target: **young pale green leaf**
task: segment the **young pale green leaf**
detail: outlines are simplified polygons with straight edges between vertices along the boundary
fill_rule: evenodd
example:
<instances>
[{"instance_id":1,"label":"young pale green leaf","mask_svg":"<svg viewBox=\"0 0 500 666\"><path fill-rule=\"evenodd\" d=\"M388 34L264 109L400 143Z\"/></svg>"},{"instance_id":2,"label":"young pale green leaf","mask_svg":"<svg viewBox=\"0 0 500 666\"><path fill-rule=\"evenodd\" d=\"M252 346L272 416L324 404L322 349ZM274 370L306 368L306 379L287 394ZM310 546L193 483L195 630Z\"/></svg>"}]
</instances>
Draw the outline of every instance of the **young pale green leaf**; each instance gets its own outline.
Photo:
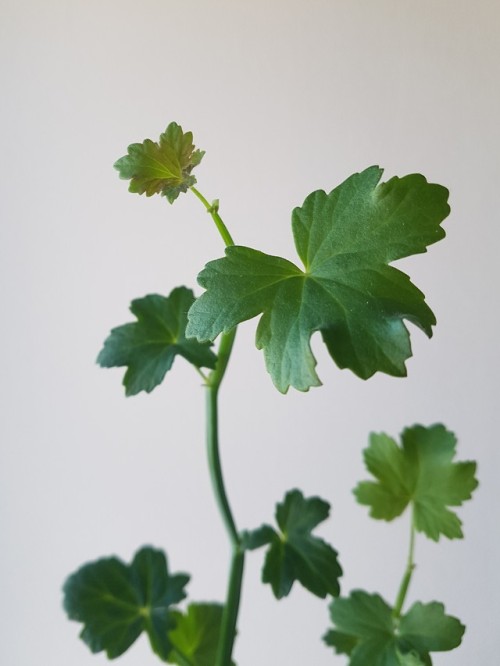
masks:
<instances>
[{"instance_id":1,"label":"young pale green leaf","mask_svg":"<svg viewBox=\"0 0 500 666\"><path fill-rule=\"evenodd\" d=\"M304 391L321 383L315 370L316 362L310 347L310 338L315 331L320 331L330 354L340 368L349 368L364 380L378 371L397 376L406 375L405 360L411 356L411 347L405 319L418 326L430 337L435 319L422 294L405 274L387 264L403 257L426 251L426 247L445 236L440 224L448 214L447 191L444 187L428 183L422 175L411 175L381 183L382 169L372 167L351 177L331 192L317 191L307 197L302 207L293 211L292 224L296 247L304 266L302 270L287 260L243 247L228 247L224 258L210 262L198 277L199 284L207 290L190 309L187 334L202 341L211 340L242 322L262 313L256 336L257 347L263 349L267 368L277 388L284 393L291 386Z\"/></svg>"},{"instance_id":2,"label":"young pale green leaf","mask_svg":"<svg viewBox=\"0 0 500 666\"><path fill-rule=\"evenodd\" d=\"M456 451L456 437L442 425L426 427L417 425L402 432L402 447L385 434L371 434L369 447L364 451L365 465L378 481L360 482L354 492L359 503L370 506L370 516L389 521L398 516L411 504L413 509L413 518L416 529L436 541L443 535L451 539L463 537L460 518L446 507L460 505L471 496L478 483L475 477L476 466L474 462L452 462Z\"/></svg>"},{"instance_id":3,"label":"young pale green leaf","mask_svg":"<svg viewBox=\"0 0 500 666\"><path fill-rule=\"evenodd\" d=\"M193 136L191 132L184 133L181 127L174 122L169 124L165 132L161 135L158 143L147 139L142 143L131 144L128 148L128 154L117 160L114 166L119 172L121 179L131 180L128 191L149 196L159 193L171 203L183 192L196 183L196 179L191 173L193 168L199 164L205 152L195 149L193 142Z\"/></svg>"},{"instance_id":4,"label":"young pale green leaf","mask_svg":"<svg viewBox=\"0 0 500 666\"><path fill-rule=\"evenodd\" d=\"M185 332L188 311L195 299L192 291L183 286L173 290L168 297L154 294L132 301L130 308L138 322L125 324L112 330L97 358L97 363L102 367L115 367L128 366L123 381L128 396L134 395L142 391L150 392L162 382L176 355L180 355L196 367L214 368L217 358L210 348L210 343L200 343L193 339L186 339Z\"/></svg>"},{"instance_id":5,"label":"young pale green leaf","mask_svg":"<svg viewBox=\"0 0 500 666\"><path fill-rule=\"evenodd\" d=\"M324 599L328 593L333 596L339 595L339 579L343 572L337 560L337 552L322 539L311 534L312 530L329 516L329 504L317 497L305 498L299 490L294 490L287 493L282 504L277 504L276 515L279 532L267 525L250 532L245 532L242 536L243 546L250 550L269 544L269 548L266 554L263 570L263 582L270 584L277 600L288 595L295 581L300 582L307 590Z\"/></svg>"},{"instance_id":6,"label":"young pale green leaf","mask_svg":"<svg viewBox=\"0 0 500 666\"><path fill-rule=\"evenodd\" d=\"M223 611L223 606L219 604L197 603L188 605L186 614L176 611L171 614L176 625L175 629L169 632L169 638L173 646L169 659L169 663L178 664L178 666L212 666L216 663L216 659Z\"/></svg>"},{"instance_id":7,"label":"young pale green leaf","mask_svg":"<svg viewBox=\"0 0 500 666\"><path fill-rule=\"evenodd\" d=\"M130 566L115 557L105 558L85 565L68 578L64 586L64 606L69 618L82 623L84 627L80 635L93 653L104 651L110 659L120 656L131 646L143 631L147 632L153 651L165 662L172 648L167 632L174 627L170 614L170 607L185 598L184 588L190 577L185 574L169 575L165 553L150 547L144 547L136 553Z\"/></svg>"},{"instance_id":8,"label":"young pale green leaf","mask_svg":"<svg viewBox=\"0 0 500 666\"><path fill-rule=\"evenodd\" d=\"M347 598L334 599L330 607L330 616L336 628L328 632L323 640L339 654L346 654L350 657L349 666L425 666L433 664L429 653L439 651L449 651L460 645L465 628L456 618L445 615L443 604L435 602L426 605L419 603L414 604L406 615L398 620L393 619L392 608L378 595L356 590Z\"/></svg>"}]
</instances>

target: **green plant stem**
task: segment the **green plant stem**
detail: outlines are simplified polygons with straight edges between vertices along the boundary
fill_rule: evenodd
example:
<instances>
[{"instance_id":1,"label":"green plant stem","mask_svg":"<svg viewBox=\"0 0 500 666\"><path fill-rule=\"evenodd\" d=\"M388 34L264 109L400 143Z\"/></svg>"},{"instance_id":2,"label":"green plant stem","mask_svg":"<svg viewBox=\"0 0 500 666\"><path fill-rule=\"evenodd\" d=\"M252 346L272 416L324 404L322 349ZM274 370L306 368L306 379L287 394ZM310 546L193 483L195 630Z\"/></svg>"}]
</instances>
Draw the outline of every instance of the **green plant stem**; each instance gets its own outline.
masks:
<instances>
[{"instance_id":1,"label":"green plant stem","mask_svg":"<svg viewBox=\"0 0 500 666\"><path fill-rule=\"evenodd\" d=\"M215 497L230 540L232 553L229 580L226 599L222 617L220 638L215 666L230 666L233 648L240 600L244 565L244 552L241 546L241 540L230 507L225 489L219 451L218 430L218 391L227 367L236 331L235 329L229 333L223 335L220 343L217 366L209 376L207 382L207 448L209 465Z\"/></svg>"},{"instance_id":2,"label":"green plant stem","mask_svg":"<svg viewBox=\"0 0 500 666\"><path fill-rule=\"evenodd\" d=\"M416 532L413 512L412 514L411 521L409 553L407 563L407 564L400 586L394 608L392 614L394 619L399 620L410 584L414 569L415 569L416 565L414 561L415 545L415 538Z\"/></svg>"},{"instance_id":3,"label":"green plant stem","mask_svg":"<svg viewBox=\"0 0 500 666\"><path fill-rule=\"evenodd\" d=\"M232 546L239 546L240 540L228 501L224 484L219 452L218 431L218 392L225 370L234 338L235 329L229 334L224 335L221 341L216 369L210 374L207 380L207 402L206 406L207 424L207 449L210 472L217 503L225 525ZM226 358L224 362L221 352L226 352Z\"/></svg>"},{"instance_id":4,"label":"green plant stem","mask_svg":"<svg viewBox=\"0 0 500 666\"><path fill-rule=\"evenodd\" d=\"M232 513L225 489L219 450L218 425L218 395L220 386L225 374L230 357L236 332L236 328L221 336L218 350L216 367L208 376L205 383L207 392L206 398L207 450L209 467L215 498L229 538L232 552L227 593L221 623L220 635L215 666L230 666L236 632L244 567L244 551L241 545L241 540ZM233 246L234 242L218 211L218 201L211 204L196 188L190 187L192 191L202 203L212 218L226 246Z\"/></svg>"},{"instance_id":5,"label":"green plant stem","mask_svg":"<svg viewBox=\"0 0 500 666\"><path fill-rule=\"evenodd\" d=\"M216 201L211 204L193 185L190 189L203 204L207 211L211 216L226 246L231 246L235 244L227 228L218 212L218 202Z\"/></svg>"}]
</instances>

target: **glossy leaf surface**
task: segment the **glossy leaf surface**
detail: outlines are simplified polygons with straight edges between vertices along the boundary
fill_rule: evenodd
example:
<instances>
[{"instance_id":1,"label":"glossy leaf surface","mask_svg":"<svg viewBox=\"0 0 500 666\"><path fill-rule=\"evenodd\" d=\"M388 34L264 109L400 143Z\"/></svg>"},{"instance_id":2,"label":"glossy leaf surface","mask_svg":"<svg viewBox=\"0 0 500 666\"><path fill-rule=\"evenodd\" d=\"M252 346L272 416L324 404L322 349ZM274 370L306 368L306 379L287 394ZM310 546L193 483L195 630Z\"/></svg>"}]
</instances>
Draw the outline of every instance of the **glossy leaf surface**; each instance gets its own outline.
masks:
<instances>
[{"instance_id":1,"label":"glossy leaf surface","mask_svg":"<svg viewBox=\"0 0 500 666\"><path fill-rule=\"evenodd\" d=\"M277 388L284 393L291 386L304 391L321 384L315 369L316 363L310 347L310 338L315 331L320 331L330 354L340 368L349 368L359 376L366 379L378 371L397 376L406 375L405 361L411 354L409 334L403 320L409 320L431 337L435 319L422 294L404 273L387 264L403 257L426 251L426 247L445 236L440 224L449 213L447 189L427 182L423 176L415 175L392 179L381 184L382 169L373 167L352 176L331 192L317 191L308 196L302 207L293 210L292 225L296 248L304 266L303 270L285 259L240 246L226 248L226 257L208 263L198 277L199 284L207 290L190 309L187 334L202 341L213 340L222 332L227 332L241 322L262 314L257 330L256 345L264 350L267 368Z\"/></svg>"},{"instance_id":2,"label":"glossy leaf surface","mask_svg":"<svg viewBox=\"0 0 500 666\"><path fill-rule=\"evenodd\" d=\"M147 633L153 650L162 660L166 661L172 647L167 632L174 627L170 614L170 607L185 598L184 588L190 577L185 574L169 575L165 553L150 547L144 547L136 553L129 566L116 557L104 558L85 565L67 579L64 588L64 606L69 618L85 625L80 635L93 653L104 651L110 659L120 656L131 646L143 631Z\"/></svg>"},{"instance_id":3,"label":"glossy leaf surface","mask_svg":"<svg viewBox=\"0 0 500 666\"><path fill-rule=\"evenodd\" d=\"M210 349L210 343L200 343L193 339L186 339L185 332L188 311L195 299L192 291L183 286L173 290L168 297L154 294L132 301L130 309L137 319L136 323L128 323L112 330L97 358L98 364L102 367L127 367L123 382L127 395L134 395L142 391L150 392L162 382L177 355L181 356L196 367L215 368L216 356Z\"/></svg>"},{"instance_id":4,"label":"glossy leaf surface","mask_svg":"<svg viewBox=\"0 0 500 666\"><path fill-rule=\"evenodd\" d=\"M150 195L158 193L166 197L172 203L182 193L197 182L191 172L193 168L199 164L205 152L196 149L193 143L193 136L191 132L184 133L181 127L174 122L169 124L165 132L161 134L158 143L147 139L140 143L131 144L126 155L116 161L114 166L119 172L121 178L130 180L129 192Z\"/></svg>"},{"instance_id":5,"label":"glossy leaf surface","mask_svg":"<svg viewBox=\"0 0 500 666\"><path fill-rule=\"evenodd\" d=\"M370 506L370 515L377 519L391 520L400 515L411 503L416 529L436 541L442 535L451 538L463 538L460 520L455 512L449 510L448 506L458 506L468 499L478 484L475 476L476 466L474 462L452 462L456 452L456 436L441 425L426 427L417 425L403 431L401 448L392 438L384 434L371 434L369 447L364 451L365 465L377 480L360 482L354 492L359 503Z\"/></svg>"},{"instance_id":6,"label":"glossy leaf surface","mask_svg":"<svg viewBox=\"0 0 500 666\"><path fill-rule=\"evenodd\" d=\"M330 508L328 503L317 497L305 498L299 490L294 490L287 493L282 504L277 504L276 519L279 530L265 525L251 532L244 533L242 537L243 544L247 549L252 550L268 544L269 548L266 554L262 578L264 582L270 584L276 598L280 599L288 595L295 581L299 582L309 591L323 599L328 594L335 596L339 594L339 579L342 574L342 570L338 562L336 551L322 539L312 534L312 530L328 517Z\"/></svg>"},{"instance_id":7,"label":"glossy leaf surface","mask_svg":"<svg viewBox=\"0 0 500 666\"><path fill-rule=\"evenodd\" d=\"M399 621L394 620L390 606L377 594L371 594L361 591L355 591L347 598L334 599L330 607L330 613L335 629L328 632L325 637L325 642L339 654L346 654L350 656L349 666L425 666L432 664L430 653L438 651L449 651L460 645L465 628L456 618L446 615L442 604L434 602L428 604L416 603L410 609Z\"/></svg>"}]
</instances>

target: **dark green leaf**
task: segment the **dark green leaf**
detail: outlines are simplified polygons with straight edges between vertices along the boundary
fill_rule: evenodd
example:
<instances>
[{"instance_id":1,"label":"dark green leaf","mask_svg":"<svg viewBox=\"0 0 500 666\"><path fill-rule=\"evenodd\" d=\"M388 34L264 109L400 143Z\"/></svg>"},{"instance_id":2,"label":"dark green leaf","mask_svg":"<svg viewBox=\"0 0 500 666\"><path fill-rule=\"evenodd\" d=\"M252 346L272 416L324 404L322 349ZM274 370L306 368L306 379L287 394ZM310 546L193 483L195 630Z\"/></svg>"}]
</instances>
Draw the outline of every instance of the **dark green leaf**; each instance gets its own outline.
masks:
<instances>
[{"instance_id":1,"label":"dark green leaf","mask_svg":"<svg viewBox=\"0 0 500 666\"><path fill-rule=\"evenodd\" d=\"M287 493L283 502L277 505L276 517L280 532L274 531L270 526L264 526L248 534L244 542L249 549L256 548L267 543L271 545L266 554L263 572L263 582L270 584L277 599L287 596L296 580L312 593L322 598L328 594L336 596L339 592L339 579L342 573L335 550L320 538L312 535L311 531L329 516L329 505L318 497L304 498L300 490L294 490Z\"/></svg>"},{"instance_id":2,"label":"dark green leaf","mask_svg":"<svg viewBox=\"0 0 500 666\"><path fill-rule=\"evenodd\" d=\"M412 503L415 528L436 541L441 534L449 538L461 538L463 534L458 516L446 507L460 505L471 496L478 483L475 477L476 466L474 462L452 463L456 450L456 437L442 425L427 427L417 425L402 432L402 447L385 434L371 434L369 447L363 452L367 469L377 478L376 482L370 481L360 482L354 492L359 503L370 506L370 514L375 518L391 520L402 513L408 505Z\"/></svg>"},{"instance_id":3,"label":"dark green leaf","mask_svg":"<svg viewBox=\"0 0 500 666\"><path fill-rule=\"evenodd\" d=\"M445 236L440 224L448 214L447 190L439 185L429 184L421 175L412 175L380 184L382 169L372 167L352 176L329 194L319 190L307 197L302 207L293 210L292 223L297 251L304 265L304 270L284 259L243 247L228 247L225 258L210 262L200 274L197 281L207 290L190 310L187 334L202 340L213 340L222 332L227 332L241 322L262 314L257 330L256 345L264 350L267 368L277 388L284 393L291 386L303 391L320 384L315 368L316 362L310 347L310 337L316 331L320 331L331 355L340 368L349 368L365 380L379 370L398 377L406 374L405 361L411 354L409 334L403 320L409 320L431 337L435 319L422 294L403 273L387 264L403 257L426 251L426 247Z\"/></svg>"},{"instance_id":4,"label":"dark green leaf","mask_svg":"<svg viewBox=\"0 0 500 666\"><path fill-rule=\"evenodd\" d=\"M132 301L130 310L137 317L137 322L123 325L113 329L97 359L97 363L103 367L128 367L123 380L127 395L134 395L142 391L150 392L163 381L166 373L171 367L176 355L180 355L196 367L215 368L216 356L210 349L210 343L200 343L193 339L186 339L185 332L188 311L195 299L192 291L183 286L173 290L168 297L154 294Z\"/></svg>"},{"instance_id":5,"label":"dark green leaf","mask_svg":"<svg viewBox=\"0 0 500 666\"><path fill-rule=\"evenodd\" d=\"M174 612L172 616L176 623L176 628L169 632L169 637L174 649L169 658L169 662L183 666L187 665L192 666L213 666L216 662L216 657L220 633L223 608L220 604L197 603L189 605L186 613Z\"/></svg>"},{"instance_id":6,"label":"dark green leaf","mask_svg":"<svg viewBox=\"0 0 500 666\"><path fill-rule=\"evenodd\" d=\"M349 666L424 666L431 663L430 652L452 650L460 644L464 629L463 625L455 618L445 615L443 605L435 602L426 605L419 603L414 604L408 613L398 621L393 618L390 606L377 594L371 594L361 591L353 591L349 598L339 598L334 600L330 607L331 618L336 628L325 635L324 640L339 654L348 654L350 657Z\"/></svg>"},{"instance_id":7,"label":"dark green leaf","mask_svg":"<svg viewBox=\"0 0 500 666\"><path fill-rule=\"evenodd\" d=\"M143 631L147 632L153 651L165 662L172 647L167 633L173 626L170 614L170 607L185 598L184 588L190 577L184 574L169 575L165 553L146 546L137 552L131 564L127 565L115 557L105 558L85 565L68 578L64 586L64 607L70 619L83 623L81 637L94 653L105 651L110 659L120 656L131 646Z\"/></svg>"},{"instance_id":8,"label":"dark green leaf","mask_svg":"<svg viewBox=\"0 0 500 666\"><path fill-rule=\"evenodd\" d=\"M136 143L128 146L128 153L117 161L114 166L119 172L121 178L131 180L129 191L135 193L151 196L156 193L166 196L171 204L182 191L183 193L197 181L191 173L192 169L199 164L205 152L195 149L193 142L193 136L191 132L184 133L181 127L174 122L169 124L157 143L147 139L142 143Z\"/></svg>"},{"instance_id":9,"label":"dark green leaf","mask_svg":"<svg viewBox=\"0 0 500 666\"><path fill-rule=\"evenodd\" d=\"M274 541L276 533L272 527L268 525L262 525L261 527L251 531L244 531L241 535L242 547L246 550L255 550Z\"/></svg>"}]
</instances>

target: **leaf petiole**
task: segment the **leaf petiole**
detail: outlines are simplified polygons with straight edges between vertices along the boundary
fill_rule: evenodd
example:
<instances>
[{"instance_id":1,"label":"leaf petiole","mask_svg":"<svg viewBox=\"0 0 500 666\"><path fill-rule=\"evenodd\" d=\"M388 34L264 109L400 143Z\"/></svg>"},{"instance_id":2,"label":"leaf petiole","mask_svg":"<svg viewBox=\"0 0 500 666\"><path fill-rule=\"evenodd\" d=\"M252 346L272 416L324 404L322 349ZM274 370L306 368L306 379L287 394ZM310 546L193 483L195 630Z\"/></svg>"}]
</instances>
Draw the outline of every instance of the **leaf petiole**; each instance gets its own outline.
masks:
<instances>
[{"instance_id":1,"label":"leaf petiole","mask_svg":"<svg viewBox=\"0 0 500 666\"><path fill-rule=\"evenodd\" d=\"M218 393L228 365L236 333L236 326L230 332L221 334L216 365L205 380L205 384L207 392L206 401L207 449L209 468L216 501L230 540L232 553L227 593L221 623L221 630L215 666L229 666L231 662L240 602L244 565L244 552L226 493L220 458L218 434ZM192 185L191 190L202 203L211 216L226 247L233 246L234 242L218 211L219 203L216 199L212 204Z\"/></svg>"},{"instance_id":2,"label":"leaf petiole","mask_svg":"<svg viewBox=\"0 0 500 666\"><path fill-rule=\"evenodd\" d=\"M394 608L393 607L392 615L394 619L398 620L400 619L403 607L409 587L413 573L416 567L414 559L415 547L415 538L416 534L414 513L412 510L411 520L410 537L410 541L407 565L401 582Z\"/></svg>"},{"instance_id":3,"label":"leaf petiole","mask_svg":"<svg viewBox=\"0 0 500 666\"><path fill-rule=\"evenodd\" d=\"M216 201L211 204L209 202L193 185L189 188L203 204L207 211L211 216L226 246L232 246L235 244L227 228L218 212L218 201Z\"/></svg>"}]
</instances>

